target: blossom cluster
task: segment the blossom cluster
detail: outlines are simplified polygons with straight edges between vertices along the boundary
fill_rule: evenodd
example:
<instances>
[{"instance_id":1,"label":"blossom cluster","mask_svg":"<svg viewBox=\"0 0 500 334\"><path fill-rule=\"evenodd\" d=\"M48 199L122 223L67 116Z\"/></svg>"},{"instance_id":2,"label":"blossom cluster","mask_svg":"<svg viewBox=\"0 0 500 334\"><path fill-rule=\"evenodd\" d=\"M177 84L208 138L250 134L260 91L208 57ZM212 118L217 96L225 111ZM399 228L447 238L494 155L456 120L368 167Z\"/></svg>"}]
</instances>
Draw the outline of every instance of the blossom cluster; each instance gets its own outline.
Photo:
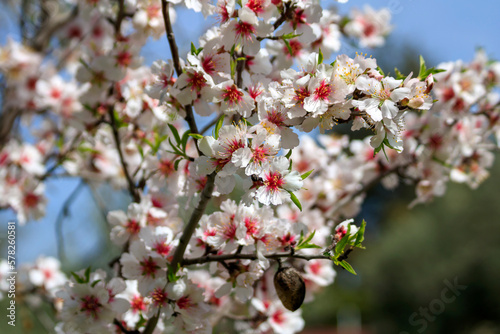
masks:
<instances>
[{"instance_id":1,"label":"blossom cluster","mask_svg":"<svg viewBox=\"0 0 500 334\"><path fill-rule=\"evenodd\" d=\"M45 180L55 177L73 177L93 186L105 183L128 191L132 200L127 211L109 211L110 239L122 251L109 272L87 269L65 276L57 259L43 257L20 270L22 293L28 295L34 307L47 300L56 307L59 322L55 329L60 333L159 332L210 333L222 318L233 319L238 333L296 333L304 327L300 309L292 312L280 300L272 281L276 267L293 266L306 287L305 303L336 278L333 263L355 273L345 260L354 247L361 247L365 224L353 224L368 189L379 181L386 187L393 188L401 181L415 185L417 204L443 194L448 180L476 187L486 178L500 139L499 95L500 63L489 60L481 50L472 63L453 62L428 69L422 60L419 74L386 76L374 58L361 54L337 54L345 37L358 42L362 46L379 47L391 30L389 10L366 8L346 16L322 8L317 0L229 0L207 1L100 0L96 1L61 2L56 29L47 30L46 42L29 45L10 40L0 50L0 70L5 84L2 116L13 115L12 128L19 122L22 130L0 140L0 209L13 209L20 224L44 217L46 207ZM218 24L205 32L185 56L179 54L171 25L179 5L216 19ZM158 39L166 32L173 59L157 60L150 66L145 65L140 52L150 37ZM371 135L361 141L325 133L340 123L350 123L352 131L367 130ZM316 131L323 133L316 140L302 133ZM6 273L6 262L1 261L0 277ZM201 118L209 125L198 129Z\"/></svg>"}]
</instances>

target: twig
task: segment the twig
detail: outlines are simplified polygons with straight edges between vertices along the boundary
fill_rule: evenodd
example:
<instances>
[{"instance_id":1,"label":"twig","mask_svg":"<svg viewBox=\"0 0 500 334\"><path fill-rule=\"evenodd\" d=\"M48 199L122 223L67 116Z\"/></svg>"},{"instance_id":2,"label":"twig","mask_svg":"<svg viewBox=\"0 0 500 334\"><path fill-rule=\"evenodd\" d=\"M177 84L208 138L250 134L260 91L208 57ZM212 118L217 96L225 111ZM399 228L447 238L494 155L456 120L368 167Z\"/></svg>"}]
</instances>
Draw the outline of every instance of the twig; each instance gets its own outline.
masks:
<instances>
[{"instance_id":1,"label":"twig","mask_svg":"<svg viewBox=\"0 0 500 334\"><path fill-rule=\"evenodd\" d=\"M57 160L54 165L50 168L38 179L43 180L44 180L50 176L52 175L52 174L60 165L66 158L69 153L74 149L74 146L80 138L81 137L81 133L74 137L67 150L59 154Z\"/></svg>"},{"instance_id":2,"label":"twig","mask_svg":"<svg viewBox=\"0 0 500 334\"><path fill-rule=\"evenodd\" d=\"M113 324L117 326L120 330L122 333L129 334L137 334L141 333L137 330L127 330L119 320L115 319L113 320Z\"/></svg>"},{"instance_id":3,"label":"twig","mask_svg":"<svg viewBox=\"0 0 500 334\"><path fill-rule=\"evenodd\" d=\"M201 194L200 199L198 205L194 210L192 214L187 225L184 230L172 259L171 264L172 268L176 268L179 264L183 263L183 257L187 246L197 226L200 219L205 211L207 205L212 196L213 188L214 190L215 173L211 173L213 174L208 175L206 183L204 188Z\"/></svg>"},{"instance_id":4,"label":"twig","mask_svg":"<svg viewBox=\"0 0 500 334\"><path fill-rule=\"evenodd\" d=\"M206 125L200 130L200 134L203 134L204 133L217 123L218 119L219 121L219 116L216 117L216 118L211 121L211 122Z\"/></svg>"},{"instance_id":5,"label":"twig","mask_svg":"<svg viewBox=\"0 0 500 334\"><path fill-rule=\"evenodd\" d=\"M175 39L175 35L174 35L169 14L169 2L165 0L162 0L162 9L167 38L169 43L175 69L178 77L182 74L182 69L180 63L178 48ZM193 114L193 110L191 105L185 105L186 115L185 119L189 126L191 133L199 133ZM197 140L195 139L197 149L200 155L202 155L198 148Z\"/></svg>"},{"instance_id":6,"label":"twig","mask_svg":"<svg viewBox=\"0 0 500 334\"><path fill-rule=\"evenodd\" d=\"M128 168L121 149L121 144L116 124L114 113L113 106L108 107L108 112L110 119L110 123L117 150L119 155L120 162L128 184L129 192L132 197L134 202L140 202L140 196L137 191L136 187L129 173Z\"/></svg>"},{"instance_id":7,"label":"twig","mask_svg":"<svg viewBox=\"0 0 500 334\"><path fill-rule=\"evenodd\" d=\"M289 18L290 18L292 11L290 10L291 8L291 6L289 2L286 2L283 11L281 15L278 19L273 25L275 31L283 22L284 22Z\"/></svg>"},{"instance_id":8,"label":"twig","mask_svg":"<svg viewBox=\"0 0 500 334\"><path fill-rule=\"evenodd\" d=\"M366 192L374 186L381 180L388 175L398 171L398 169L407 167L411 162L401 165L395 166L389 169L384 171L372 180L364 185L359 189L350 195L347 196L338 201L338 202L327 211L326 215L330 217L337 213L338 209L339 210L357 197Z\"/></svg>"},{"instance_id":9,"label":"twig","mask_svg":"<svg viewBox=\"0 0 500 334\"><path fill-rule=\"evenodd\" d=\"M55 224L58 256L62 263L65 257L63 234L62 231L62 224L65 217L69 215L69 208L81 190L82 190L85 183L81 178L78 184L64 202L60 210Z\"/></svg>"},{"instance_id":10,"label":"twig","mask_svg":"<svg viewBox=\"0 0 500 334\"><path fill-rule=\"evenodd\" d=\"M213 255L209 255L191 259L185 259L182 261L182 265L186 265L201 264L211 262L220 262L229 260L244 259L256 260L258 258L256 254L251 254L231 253L233 254ZM295 258L307 260L320 259L330 260L330 257L323 255L308 255L292 254L292 252L285 252L281 253L276 253L272 254L264 255L265 258L272 259L291 258Z\"/></svg>"},{"instance_id":11,"label":"twig","mask_svg":"<svg viewBox=\"0 0 500 334\"><path fill-rule=\"evenodd\" d=\"M118 36L122 33L120 33L121 27L122 22L125 17L125 7L124 0L118 0L118 11L116 21L114 22L115 34L117 36Z\"/></svg>"}]
</instances>

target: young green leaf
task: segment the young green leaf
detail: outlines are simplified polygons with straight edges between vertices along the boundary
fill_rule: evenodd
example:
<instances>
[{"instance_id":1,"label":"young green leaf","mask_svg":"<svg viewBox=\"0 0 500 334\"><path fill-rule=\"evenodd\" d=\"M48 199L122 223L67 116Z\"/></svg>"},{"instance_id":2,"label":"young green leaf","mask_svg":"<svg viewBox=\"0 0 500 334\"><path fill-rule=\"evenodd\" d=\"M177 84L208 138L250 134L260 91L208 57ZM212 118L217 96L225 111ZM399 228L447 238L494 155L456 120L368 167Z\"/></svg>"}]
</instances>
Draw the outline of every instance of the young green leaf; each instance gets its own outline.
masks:
<instances>
[{"instance_id":1,"label":"young green leaf","mask_svg":"<svg viewBox=\"0 0 500 334\"><path fill-rule=\"evenodd\" d=\"M289 192L292 202L298 207L300 211L302 211L302 207L300 202L298 198L297 199L296 195L291 192Z\"/></svg>"},{"instance_id":2,"label":"young green leaf","mask_svg":"<svg viewBox=\"0 0 500 334\"><path fill-rule=\"evenodd\" d=\"M217 139L218 139L220 130L223 125L224 119L224 115L221 115L217 122L215 126L215 133L214 138Z\"/></svg>"},{"instance_id":3,"label":"young green leaf","mask_svg":"<svg viewBox=\"0 0 500 334\"><path fill-rule=\"evenodd\" d=\"M174 136L175 139L178 146L181 142L181 139L177 129L173 125L168 123L169 124L167 124L171 131Z\"/></svg>"},{"instance_id":4,"label":"young green leaf","mask_svg":"<svg viewBox=\"0 0 500 334\"><path fill-rule=\"evenodd\" d=\"M187 143L188 139L191 134L190 130L188 130L184 132L181 139L181 143L182 151L185 152L186 150Z\"/></svg>"},{"instance_id":5,"label":"young green leaf","mask_svg":"<svg viewBox=\"0 0 500 334\"><path fill-rule=\"evenodd\" d=\"M289 53L289 55L293 57L293 49L292 49L290 44L287 39L284 39L284 42L286 46Z\"/></svg>"},{"instance_id":6,"label":"young green leaf","mask_svg":"<svg viewBox=\"0 0 500 334\"><path fill-rule=\"evenodd\" d=\"M349 241L349 237L347 233L336 245L335 248L335 256L337 257L341 254L343 253L344 249L348 243Z\"/></svg>"},{"instance_id":7,"label":"young green leaf","mask_svg":"<svg viewBox=\"0 0 500 334\"><path fill-rule=\"evenodd\" d=\"M352 274L357 275L357 274L350 264L344 260L338 263L345 269Z\"/></svg>"},{"instance_id":8,"label":"young green leaf","mask_svg":"<svg viewBox=\"0 0 500 334\"><path fill-rule=\"evenodd\" d=\"M356 247L360 246L361 244L364 240L364 236L366 224L365 220L363 220L360 228L357 233L356 238L354 245Z\"/></svg>"},{"instance_id":9,"label":"young green leaf","mask_svg":"<svg viewBox=\"0 0 500 334\"><path fill-rule=\"evenodd\" d=\"M324 58L323 54L321 50L321 48L319 48L318 59L318 64L321 64L322 63Z\"/></svg>"},{"instance_id":10,"label":"young green leaf","mask_svg":"<svg viewBox=\"0 0 500 334\"><path fill-rule=\"evenodd\" d=\"M203 139L203 135L194 133L189 133L189 136L195 139L199 140Z\"/></svg>"},{"instance_id":11,"label":"young green leaf","mask_svg":"<svg viewBox=\"0 0 500 334\"><path fill-rule=\"evenodd\" d=\"M301 175L302 180L306 179L314 170L315 169L311 170Z\"/></svg>"},{"instance_id":12,"label":"young green leaf","mask_svg":"<svg viewBox=\"0 0 500 334\"><path fill-rule=\"evenodd\" d=\"M76 282L81 284L84 283L84 279L79 276L74 272L71 272L71 274L74 278Z\"/></svg>"}]
</instances>

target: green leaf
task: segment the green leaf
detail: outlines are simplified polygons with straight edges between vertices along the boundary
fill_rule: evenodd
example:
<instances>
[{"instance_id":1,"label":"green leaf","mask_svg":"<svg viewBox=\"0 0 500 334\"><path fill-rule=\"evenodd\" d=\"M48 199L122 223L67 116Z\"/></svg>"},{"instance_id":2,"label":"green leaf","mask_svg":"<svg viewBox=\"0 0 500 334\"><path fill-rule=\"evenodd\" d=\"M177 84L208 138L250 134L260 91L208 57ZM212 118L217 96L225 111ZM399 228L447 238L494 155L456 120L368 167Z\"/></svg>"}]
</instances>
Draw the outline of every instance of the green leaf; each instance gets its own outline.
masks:
<instances>
[{"instance_id":1,"label":"green leaf","mask_svg":"<svg viewBox=\"0 0 500 334\"><path fill-rule=\"evenodd\" d=\"M76 282L82 284L84 283L84 279L79 276L74 272L71 272L71 274L74 278Z\"/></svg>"},{"instance_id":2,"label":"green leaf","mask_svg":"<svg viewBox=\"0 0 500 334\"><path fill-rule=\"evenodd\" d=\"M195 139L199 140L203 139L203 135L195 133L191 133L187 134L191 137L193 137Z\"/></svg>"},{"instance_id":3,"label":"green leaf","mask_svg":"<svg viewBox=\"0 0 500 334\"><path fill-rule=\"evenodd\" d=\"M285 156L288 160L289 159L292 153L292 149L290 149Z\"/></svg>"},{"instance_id":4,"label":"green leaf","mask_svg":"<svg viewBox=\"0 0 500 334\"><path fill-rule=\"evenodd\" d=\"M136 325L136 328L140 328L145 325L147 321L142 315L143 314L140 314L140 318Z\"/></svg>"},{"instance_id":5,"label":"green leaf","mask_svg":"<svg viewBox=\"0 0 500 334\"><path fill-rule=\"evenodd\" d=\"M349 241L349 235L347 234L336 244L335 249L335 257L337 257L341 254L343 253L344 249L348 243Z\"/></svg>"},{"instance_id":6,"label":"green leaf","mask_svg":"<svg viewBox=\"0 0 500 334\"><path fill-rule=\"evenodd\" d=\"M197 50L194 44L193 43L192 41L191 43L191 54L193 55L197 55Z\"/></svg>"},{"instance_id":7,"label":"green leaf","mask_svg":"<svg viewBox=\"0 0 500 334\"><path fill-rule=\"evenodd\" d=\"M446 71L443 69L436 69L435 67L429 68L426 67L425 62L422 56L420 56L420 68L418 76L419 79L422 80L426 79L429 75L430 74L434 74Z\"/></svg>"},{"instance_id":8,"label":"green leaf","mask_svg":"<svg viewBox=\"0 0 500 334\"><path fill-rule=\"evenodd\" d=\"M363 220L361 226L358 231L356 237L356 241L355 239L354 246L357 247L361 245L361 244L364 240L364 236L366 224L366 222L367 221Z\"/></svg>"},{"instance_id":9,"label":"green leaf","mask_svg":"<svg viewBox=\"0 0 500 334\"><path fill-rule=\"evenodd\" d=\"M324 58L323 54L321 50L321 48L319 48L318 59L318 64L321 64L322 63Z\"/></svg>"},{"instance_id":10,"label":"green leaf","mask_svg":"<svg viewBox=\"0 0 500 334\"><path fill-rule=\"evenodd\" d=\"M352 274L357 275L357 274L349 263L344 260L340 262L339 261L340 266L341 266L345 269Z\"/></svg>"},{"instance_id":11,"label":"green leaf","mask_svg":"<svg viewBox=\"0 0 500 334\"><path fill-rule=\"evenodd\" d=\"M300 211L302 211L302 207L300 202L298 198L297 199L296 195L291 192L289 192L292 202L298 207Z\"/></svg>"},{"instance_id":12,"label":"green leaf","mask_svg":"<svg viewBox=\"0 0 500 334\"><path fill-rule=\"evenodd\" d=\"M302 180L306 179L314 170L314 169L311 170L301 175Z\"/></svg>"},{"instance_id":13,"label":"green leaf","mask_svg":"<svg viewBox=\"0 0 500 334\"><path fill-rule=\"evenodd\" d=\"M181 159L177 159L176 161L175 159L174 166L175 171L179 170L178 169L179 163L183 160Z\"/></svg>"},{"instance_id":14,"label":"green leaf","mask_svg":"<svg viewBox=\"0 0 500 334\"><path fill-rule=\"evenodd\" d=\"M215 133L214 138L217 139L218 139L220 130L223 125L225 115L221 115L217 122L215 126Z\"/></svg>"},{"instance_id":15,"label":"green leaf","mask_svg":"<svg viewBox=\"0 0 500 334\"><path fill-rule=\"evenodd\" d=\"M167 270L167 280L170 282L174 282L176 281L181 277L176 274L180 268L180 264L177 264L177 268L175 270L173 266L171 266L173 265L167 264L168 269Z\"/></svg>"},{"instance_id":16,"label":"green leaf","mask_svg":"<svg viewBox=\"0 0 500 334\"><path fill-rule=\"evenodd\" d=\"M190 130L188 130L184 132L182 137L181 140L181 144L183 152L187 151L186 150L187 143L188 139L191 134Z\"/></svg>"},{"instance_id":17,"label":"green leaf","mask_svg":"<svg viewBox=\"0 0 500 334\"><path fill-rule=\"evenodd\" d=\"M185 154L182 152L172 143L171 138L168 138L168 140L175 154L183 156Z\"/></svg>"},{"instance_id":18,"label":"green leaf","mask_svg":"<svg viewBox=\"0 0 500 334\"><path fill-rule=\"evenodd\" d=\"M144 151L141 145L137 145L137 148L139 152L142 159L144 158Z\"/></svg>"},{"instance_id":19,"label":"green leaf","mask_svg":"<svg viewBox=\"0 0 500 334\"><path fill-rule=\"evenodd\" d=\"M181 139L179 135L178 130L173 125L168 123L169 124L167 124L175 138L177 144L178 146L181 142Z\"/></svg>"},{"instance_id":20,"label":"green leaf","mask_svg":"<svg viewBox=\"0 0 500 334\"><path fill-rule=\"evenodd\" d=\"M251 127L252 126L253 126L246 118L242 117L241 119L246 125Z\"/></svg>"},{"instance_id":21,"label":"green leaf","mask_svg":"<svg viewBox=\"0 0 500 334\"><path fill-rule=\"evenodd\" d=\"M382 142L378 147L374 149L374 153L373 157L375 157L382 149L384 145L384 142Z\"/></svg>"},{"instance_id":22,"label":"green leaf","mask_svg":"<svg viewBox=\"0 0 500 334\"><path fill-rule=\"evenodd\" d=\"M280 38L284 40L285 41L286 41L293 38L301 36L303 34L294 34L293 32L291 33L285 34L280 36Z\"/></svg>"},{"instance_id":23,"label":"green leaf","mask_svg":"<svg viewBox=\"0 0 500 334\"><path fill-rule=\"evenodd\" d=\"M395 69L396 79L401 80L399 79L404 79L402 80L406 79L406 76L401 73L398 69L398 67L397 69L395 66L394 71Z\"/></svg>"},{"instance_id":24,"label":"green leaf","mask_svg":"<svg viewBox=\"0 0 500 334\"><path fill-rule=\"evenodd\" d=\"M291 57L293 57L293 49L291 47L289 42L287 41L289 40L284 39L284 42L286 46Z\"/></svg>"},{"instance_id":25,"label":"green leaf","mask_svg":"<svg viewBox=\"0 0 500 334\"><path fill-rule=\"evenodd\" d=\"M302 230L301 233L301 237L295 249L296 250L308 248L323 248L319 246L311 243L310 242L314 236L316 231L315 230L311 233L310 233L306 239L304 239L303 232Z\"/></svg>"},{"instance_id":26,"label":"green leaf","mask_svg":"<svg viewBox=\"0 0 500 334\"><path fill-rule=\"evenodd\" d=\"M421 78L424 73L426 72L426 68L425 61L422 55L420 55L419 58L420 62L420 66L419 73L418 77Z\"/></svg>"},{"instance_id":27,"label":"green leaf","mask_svg":"<svg viewBox=\"0 0 500 334\"><path fill-rule=\"evenodd\" d=\"M313 232L309 234L309 236L302 242L305 244L310 242L313 238L315 234L316 230L313 230Z\"/></svg>"},{"instance_id":28,"label":"green leaf","mask_svg":"<svg viewBox=\"0 0 500 334\"><path fill-rule=\"evenodd\" d=\"M304 234L303 230L301 230L300 235L299 241L298 241L297 245L299 245L303 243L304 238Z\"/></svg>"},{"instance_id":29,"label":"green leaf","mask_svg":"<svg viewBox=\"0 0 500 334\"><path fill-rule=\"evenodd\" d=\"M90 278L91 267L90 266L85 270L84 274L85 280L85 282L89 282Z\"/></svg>"},{"instance_id":30,"label":"green leaf","mask_svg":"<svg viewBox=\"0 0 500 334\"><path fill-rule=\"evenodd\" d=\"M312 248L319 249L323 248L315 244L307 243L308 244L304 244L300 246L297 246L296 245L295 250L306 249L310 249Z\"/></svg>"},{"instance_id":31,"label":"green leaf","mask_svg":"<svg viewBox=\"0 0 500 334\"><path fill-rule=\"evenodd\" d=\"M385 74L383 70L382 70L378 65L376 69L383 75L381 76L385 76Z\"/></svg>"},{"instance_id":32,"label":"green leaf","mask_svg":"<svg viewBox=\"0 0 500 334\"><path fill-rule=\"evenodd\" d=\"M95 281L94 281L91 283L91 287L95 287L101 280L100 279Z\"/></svg>"}]
</instances>

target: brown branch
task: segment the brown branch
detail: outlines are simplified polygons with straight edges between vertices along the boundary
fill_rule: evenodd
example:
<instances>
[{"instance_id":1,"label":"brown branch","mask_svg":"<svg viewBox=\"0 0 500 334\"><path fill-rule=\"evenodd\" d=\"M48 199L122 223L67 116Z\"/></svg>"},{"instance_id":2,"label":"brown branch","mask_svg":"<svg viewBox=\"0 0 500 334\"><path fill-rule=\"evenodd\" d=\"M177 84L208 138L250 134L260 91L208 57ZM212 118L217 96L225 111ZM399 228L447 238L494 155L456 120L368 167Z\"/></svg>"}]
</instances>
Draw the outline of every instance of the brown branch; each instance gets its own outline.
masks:
<instances>
[{"instance_id":1,"label":"brown branch","mask_svg":"<svg viewBox=\"0 0 500 334\"><path fill-rule=\"evenodd\" d=\"M129 192L132 197L134 202L140 202L140 196L137 190L134 182L132 178L129 173L127 164L124 158L123 153L121 149L121 144L115 118L113 106L108 107L108 112L110 119L110 123L115 143L119 156L120 162L128 184Z\"/></svg>"},{"instance_id":2,"label":"brown branch","mask_svg":"<svg viewBox=\"0 0 500 334\"><path fill-rule=\"evenodd\" d=\"M212 196L213 188L214 190L215 172L208 176L205 186L201 194L199 202L197 206L194 210L184 230L174 254L170 266L176 270L183 262L183 257L188 244L197 226L199 221L204 213L207 205ZM148 321L143 334L152 334L159 319L159 312Z\"/></svg>"},{"instance_id":3,"label":"brown branch","mask_svg":"<svg viewBox=\"0 0 500 334\"><path fill-rule=\"evenodd\" d=\"M117 326L122 333L129 334L139 334L141 333L137 330L130 330L126 329L124 325L117 319L114 319L113 322L113 324Z\"/></svg>"},{"instance_id":4,"label":"brown branch","mask_svg":"<svg viewBox=\"0 0 500 334\"><path fill-rule=\"evenodd\" d=\"M209 255L191 259L184 259L181 265L186 265L201 264L211 262L220 262L229 260L244 259L254 260L258 259L257 254L250 254L232 253L234 254L213 255ZM264 257L270 259L293 258L302 259L306 260L321 259L330 260L330 257L323 255L302 255L291 252L284 252L282 253L276 253L272 254L264 255Z\"/></svg>"},{"instance_id":5,"label":"brown branch","mask_svg":"<svg viewBox=\"0 0 500 334\"><path fill-rule=\"evenodd\" d=\"M333 206L327 212L326 216L330 217L334 215L339 210L357 197L365 193L370 189L381 181L385 177L393 173L398 171L400 168L404 168L411 164L413 161L400 165L398 165L386 170L382 172L376 177L369 182L365 184L359 189L350 195L348 195L341 199Z\"/></svg>"},{"instance_id":6,"label":"brown branch","mask_svg":"<svg viewBox=\"0 0 500 334\"><path fill-rule=\"evenodd\" d=\"M79 183L77 185L66 199L62 206L60 210L55 224L57 249L58 256L61 262L65 261L64 241L63 236L62 225L64 218L68 216L70 212L69 211L70 206L73 204L78 195L85 185L84 179L80 179Z\"/></svg>"},{"instance_id":7,"label":"brown branch","mask_svg":"<svg viewBox=\"0 0 500 334\"><path fill-rule=\"evenodd\" d=\"M18 109L11 109L5 110L5 108L0 117L0 149L2 149L4 145L8 142L10 133L11 133L12 129L17 118L21 115L21 111ZM5 100L8 93L6 90L3 99Z\"/></svg>"},{"instance_id":8,"label":"brown branch","mask_svg":"<svg viewBox=\"0 0 500 334\"><path fill-rule=\"evenodd\" d=\"M216 118L211 121L211 122L206 125L200 130L200 134L203 134L204 133L217 123L219 119L219 116L216 117Z\"/></svg>"},{"instance_id":9,"label":"brown branch","mask_svg":"<svg viewBox=\"0 0 500 334\"><path fill-rule=\"evenodd\" d=\"M175 36L172 28L171 21L169 14L169 2L165 0L162 0L162 9L167 38L169 43L171 53L175 69L178 77L183 73L180 63L178 48L175 40ZM199 134L199 132L194 118L192 106L190 105L185 105L186 115L185 119L189 126L191 133ZM199 154L202 155L198 148L197 140L195 139L197 149Z\"/></svg>"},{"instance_id":10,"label":"brown branch","mask_svg":"<svg viewBox=\"0 0 500 334\"><path fill-rule=\"evenodd\" d=\"M171 264L172 268L177 268L178 265L183 263L183 257L187 246L205 210L208 203L211 198L214 187L215 176L215 172L208 176L205 186L201 194L199 202L197 206L192 213L188 223L184 230L172 259Z\"/></svg>"}]
</instances>

